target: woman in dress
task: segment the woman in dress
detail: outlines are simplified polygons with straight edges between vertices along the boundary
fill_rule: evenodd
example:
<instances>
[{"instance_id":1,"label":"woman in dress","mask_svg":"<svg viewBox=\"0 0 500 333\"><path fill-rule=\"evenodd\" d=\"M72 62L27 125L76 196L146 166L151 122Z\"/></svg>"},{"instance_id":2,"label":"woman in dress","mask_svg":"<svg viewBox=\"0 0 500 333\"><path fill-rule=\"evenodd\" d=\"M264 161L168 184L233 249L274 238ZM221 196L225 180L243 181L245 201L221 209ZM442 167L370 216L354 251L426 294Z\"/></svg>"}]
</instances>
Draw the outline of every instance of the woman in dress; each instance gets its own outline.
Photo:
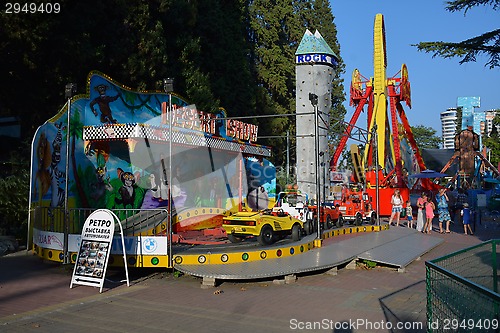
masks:
<instances>
[{"instance_id":1,"label":"woman in dress","mask_svg":"<svg viewBox=\"0 0 500 333\"><path fill-rule=\"evenodd\" d=\"M446 232L446 233L450 233L450 225L451 219L448 207L448 203L449 199L446 193L447 189L445 188L441 188L436 196L437 204L439 219L439 225L440 233L442 234ZM445 230L443 230L443 223L445 223Z\"/></svg>"}]
</instances>

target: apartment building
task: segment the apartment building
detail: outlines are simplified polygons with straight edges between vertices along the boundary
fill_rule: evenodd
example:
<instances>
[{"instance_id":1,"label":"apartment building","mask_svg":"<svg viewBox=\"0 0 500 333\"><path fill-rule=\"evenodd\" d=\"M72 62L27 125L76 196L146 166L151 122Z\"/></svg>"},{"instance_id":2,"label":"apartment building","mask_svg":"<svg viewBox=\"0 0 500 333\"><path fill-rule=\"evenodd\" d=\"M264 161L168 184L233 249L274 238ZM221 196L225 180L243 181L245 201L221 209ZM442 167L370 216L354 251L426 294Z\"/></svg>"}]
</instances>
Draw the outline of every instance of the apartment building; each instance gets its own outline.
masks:
<instances>
[{"instance_id":1,"label":"apartment building","mask_svg":"<svg viewBox=\"0 0 500 333\"><path fill-rule=\"evenodd\" d=\"M443 149L454 149L454 138L456 133L457 121L457 108L449 108L440 114L440 118L442 127L442 137Z\"/></svg>"}]
</instances>

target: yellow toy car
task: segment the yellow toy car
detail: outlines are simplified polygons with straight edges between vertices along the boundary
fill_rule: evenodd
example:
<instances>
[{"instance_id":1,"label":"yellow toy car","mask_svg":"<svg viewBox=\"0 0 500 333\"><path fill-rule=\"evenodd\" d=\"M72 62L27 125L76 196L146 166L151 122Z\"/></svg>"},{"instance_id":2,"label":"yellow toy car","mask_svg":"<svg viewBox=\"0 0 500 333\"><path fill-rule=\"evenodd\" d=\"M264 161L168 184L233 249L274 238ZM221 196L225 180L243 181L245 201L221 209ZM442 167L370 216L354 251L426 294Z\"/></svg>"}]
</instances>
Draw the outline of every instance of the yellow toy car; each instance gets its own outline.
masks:
<instances>
[{"instance_id":1,"label":"yellow toy car","mask_svg":"<svg viewBox=\"0 0 500 333\"><path fill-rule=\"evenodd\" d=\"M269 245L284 237L291 235L294 241L300 240L304 231L304 222L282 211L273 212L272 210L264 210L256 212L239 212L227 217L224 217L222 226L226 232L229 240L233 243L241 242L245 238L256 236L260 245Z\"/></svg>"}]
</instances>

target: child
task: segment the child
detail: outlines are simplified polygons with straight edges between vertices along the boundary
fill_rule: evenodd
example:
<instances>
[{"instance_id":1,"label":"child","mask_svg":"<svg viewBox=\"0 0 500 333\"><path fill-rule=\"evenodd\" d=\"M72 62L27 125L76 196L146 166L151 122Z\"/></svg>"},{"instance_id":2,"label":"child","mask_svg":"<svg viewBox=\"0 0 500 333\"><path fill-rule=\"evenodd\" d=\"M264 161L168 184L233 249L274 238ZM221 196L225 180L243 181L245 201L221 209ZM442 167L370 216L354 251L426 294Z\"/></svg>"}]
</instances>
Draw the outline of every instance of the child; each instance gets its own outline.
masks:
<instances>
[{"instance_id":1,"label":"child","mask_svg":"<svg viewBox=\"0 0 500 333\"><path fill-rule=\"evenodd\" d=\"M435 204L432 201L431 197L427 197L427 201L425 204L425 208L426 224L425 222L424 228L422 232L425 233L430 234L432 230L432 220L434 217Z\"/></svg>"},{"instance_id":2,"label":"child","mask_svg":"<svg viewBox=\"0 0 500 333\"><path fill-rule=\"evenodd\" d=\"M418 209L417 214L416 229L421 232L423 231L425 218L424 210L425 204L427 201L427 196L425 192L421 192L421 197L417 199L417 205Z\"/></svg>"},{"instance_id":3,"label":"child","mask_svg":"<svg viewBox=\"0 0 500 333\"><path fill-rule=\"evenodd\" d=\"M464 234L467 235L468 233L467 231L469 230L469 234L472 235L473 235L473 233L470 224L470 220L471 214L470 209L468 203L464 202L466 203L463 203L463 208L461 211L461 215L463 220L464 230Z\"/></svg>"},{"instance_id":4,"label":"child","mask_svg":"<svg viewBox=\"0 0 500 333\"><path fill-rule=\"evenodd\" d=\"M407 222L408 220L407 226L408 228L412 228L413 230L413 220L412 209L411 202L408 200L406 203L406 208Z\"/></svg>"}]
</instances>

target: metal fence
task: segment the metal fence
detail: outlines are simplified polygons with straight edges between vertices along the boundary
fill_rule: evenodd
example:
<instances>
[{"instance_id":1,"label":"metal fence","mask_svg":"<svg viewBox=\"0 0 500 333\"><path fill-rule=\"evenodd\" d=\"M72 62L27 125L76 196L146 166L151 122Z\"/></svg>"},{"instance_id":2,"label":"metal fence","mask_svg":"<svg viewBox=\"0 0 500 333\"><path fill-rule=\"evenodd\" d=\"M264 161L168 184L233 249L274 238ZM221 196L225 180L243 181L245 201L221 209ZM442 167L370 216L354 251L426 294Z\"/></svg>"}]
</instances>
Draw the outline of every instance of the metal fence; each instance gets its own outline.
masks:
<instances>
[{"instance_id":1,"label":"metal fence","mask_svg":"<svg viewBox=\"0 0 500 333\"><path fill-rule=\"evenodd\" d=\"M67 214L63 208L37 207L30 211L30 224L27 247L32 248L33 244L34 228L41 232L63 233L64 237L62 247L62 257L64 262L68 262L71 250L69 248L69 235L74 234L79 235L87 218L96 209L89 209L77 208L69 209ZM116 209L112 212L120 219L123 230L124 236L132 237L141 235L162 236L167 238L168 253L171 253L172 249L171 224L168 222L170 218L167 209ZM115 233L120 231L120 227L117 223L115 226ZM56 256L53 258L60 258Z\"/></svg>"},{"instance_id":2,"label":"metal fence","mask_svg":"<svg viewBox=\"0 0 500 333\"><path fill-rule=\"evenodd\" d=\"M84 223L87 218L95 209L72 208L68 210L68 215L65 219L65 210L61 208L37 207L32 210L31 219L31 225L39 230L75 234L80 234ZM168 232L168 211L165 209L148 209L144 210L136 209L116 209L112 210L121 221L126 236L136 236L142 233L149 231L165 234Z\"/></svg>"},{"instance_id":3,"label":"metal fence","mask_svg":"<svg viewBox=\"0 0 500 333\"><path fill-rule=\"evenodd\" d=\"M498 246L500 240L491 240L475 246L426 262L427 315L428 332L500 332L499 314L500 300L498 274L499 261Z\"/></svg>"}]
</instances>

